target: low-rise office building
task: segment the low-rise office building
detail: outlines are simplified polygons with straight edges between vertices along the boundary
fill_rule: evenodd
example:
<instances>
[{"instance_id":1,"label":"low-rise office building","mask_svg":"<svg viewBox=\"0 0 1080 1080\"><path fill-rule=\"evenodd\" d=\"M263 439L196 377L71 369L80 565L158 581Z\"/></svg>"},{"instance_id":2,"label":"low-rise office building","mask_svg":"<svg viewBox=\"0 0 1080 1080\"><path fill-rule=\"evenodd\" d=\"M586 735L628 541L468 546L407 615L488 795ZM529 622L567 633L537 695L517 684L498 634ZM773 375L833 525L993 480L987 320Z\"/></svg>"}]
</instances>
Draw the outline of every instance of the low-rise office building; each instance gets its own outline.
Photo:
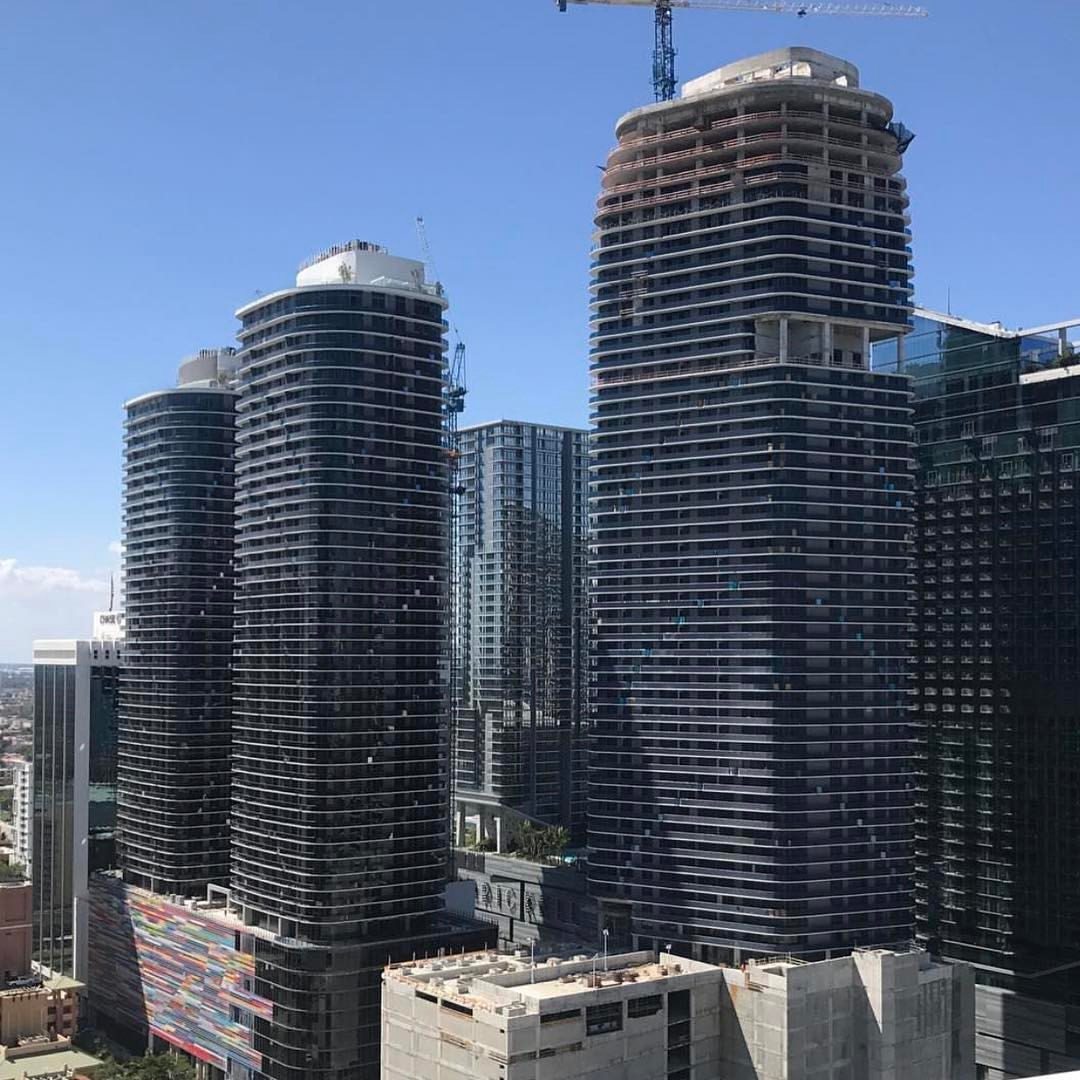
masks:
<instances>
[{"instance_id":1,"label":"low-rise office building","mask_svg":"<svg viewBox=\"0 0 1080 1080\"><path fill-rule=\"evenodd\" d=\"M71 1040L78 1027L81 983L63 974L31 970L32 887L29 882L0 884L0 1080L4 1080L9 1064L33 1058L17 1075L36 1076L43 1072L42 1061L47 1059L74 1065L74 1058L65 1057L71 1050ZM94 1058L87 1058L89 1064L98 1064Z\"/></svg>"},{"instance_id":2,"label":"low-rise office building","mask_svg":"<svg viewBox=\"0 0 1080 1080\"><path fill-rule=\"evenodd\" d=\"M503 1080L558 1076L563 1079L601 1075L609 1080L703 1080L717 1076L722 987L721 968L669 955L640 952L604 957L580 954L568 959L551 958L534 965L524 949L510 955L486 952L388 967L383 976L382 1021L382 1080Z\"/></svg>"},{"instance_id":3,"label":"low-rise office building","mask_svg":"<svg viewBox=\"0 0 1080 1080\"><path fill-rule=\"evenodd\" d=\"M521 948L513 953L485 952L390 966L384 971L382 1007L382 1080L536 1080L586 1078L616 1080L968 1080L974 1080L974 982L968 965L941 965L923 951L866 950L811 964L787 957L722 968L665 953L586 954L538 960Z\"/></svg>"}]
</instances>

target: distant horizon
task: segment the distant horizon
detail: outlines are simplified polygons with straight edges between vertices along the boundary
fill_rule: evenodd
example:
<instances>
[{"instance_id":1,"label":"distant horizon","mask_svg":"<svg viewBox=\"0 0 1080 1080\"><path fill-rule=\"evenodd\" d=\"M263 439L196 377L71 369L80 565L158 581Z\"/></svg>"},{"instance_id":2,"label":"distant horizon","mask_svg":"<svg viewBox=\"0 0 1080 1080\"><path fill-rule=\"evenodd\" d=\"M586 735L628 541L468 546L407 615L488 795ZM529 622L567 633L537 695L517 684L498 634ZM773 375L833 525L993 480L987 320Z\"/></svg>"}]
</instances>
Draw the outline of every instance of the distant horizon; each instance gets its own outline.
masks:
<instances>
[{"instance_id":1,"label":"distant horizon","mask_svg":"<svg viewBox=\"0 0 1080 1080\"><path fill-rule=\"evenodd\" d=\"M413 259L424 252L414 221L424 218L432 257L428 269L448 290L451 335L468 343L466 426L476 417L511 417L563 427L588 428L589 268L597 193L617 117L651 102L652 16L648 10L585 4L561 15L548 0L475 0L467 6L427 0L391 5L310 5L302 12L250 0L145 6L122 0L104 10L43 0L8 10L0 46L0 93L11 103L0 195L9 212L0 267L0 363L6 378L0 409L0 454L9 467L0 535L0 655L29 658L33 638L77 636L107 598L109 574L119 569L123 401L174 383L178 363L203 347L235 344L235 311L254 297L290 285L301 261L326 246L359 236ZM1080 5L987 0L976 19L962 0L926 0L927 19L849 18L679 10L674 18L678 74L683 83L734 61L797 42L857 65L863 89L888 96L900 121L917 134L903 165L910 192L917 303L979 321L1036 327L1075 314L1070 253L1078 246L1071 161L1073 43L1080 37ZM279 153L280 131L303 131L305 154ZM260 160L272 146L272 163L255 174L237 163ZM1021 176L1035 197L1015 198ZM1016 60L1038 56L1030 71ZM77 288L57 284L75 273Z\"/></svg>"}]
</instances>

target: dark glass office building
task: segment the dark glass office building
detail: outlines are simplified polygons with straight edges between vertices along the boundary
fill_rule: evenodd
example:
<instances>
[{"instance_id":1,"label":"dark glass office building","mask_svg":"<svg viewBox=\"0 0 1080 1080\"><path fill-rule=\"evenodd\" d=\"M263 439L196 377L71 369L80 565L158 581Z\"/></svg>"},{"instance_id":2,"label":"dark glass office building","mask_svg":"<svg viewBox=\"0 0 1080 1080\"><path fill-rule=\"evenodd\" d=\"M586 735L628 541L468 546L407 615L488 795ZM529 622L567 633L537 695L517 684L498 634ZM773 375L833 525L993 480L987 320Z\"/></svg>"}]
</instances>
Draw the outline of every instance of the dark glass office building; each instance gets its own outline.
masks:
<instances>
[{"instance_id":1,"label":"dark glass office building","mask_svg":"<svg viewBox=\"0 0 1080 1080\"><path fill-rule=\"evenodd\" d=\"M875 353L875 368L906 371L915 388L918 449L916 541L915 676L918 741L916 852L916 914L919 940L937 954L973 964L977 983L978 1064L986 1080L1080 1068L1080 585L1076 486L1080 481L1080 374L1068 336L1071 323L1020 332L931 312L918 312L913 332L901 343L884 343Z\"/></svg>"},{"instance_id":2,"label":"dark glass office building","mask_svg":"<svg viewBox=\"0 0 1080 1080\"><path fill-rule=\"evenodd\" d=\"M124 517L127 643L121 680L118 767L119 854L126 882L164 894L205 895L207 883L224 883L228 876L229 754L233 600L233 485L235 393L228 386L234 359L232 350L205 350L181 366L179 386L135 398L126 405Z\"/></svg>"},{"instance_id":3,"label":"dark glass office building","mask_svg":"<svg viewBox=\"0 0 1080 1080\"><path fill-rule=\"evenodd\" d=\"M272 1020L254 1020L254 1045L274 1080L351 1080L379 1075L379 977L388 957L435 951L452 943L441 900L448 864L448 461L444 435L444 300L440 287L424 283L423 265L356 241L327 251L300 270L295 287L264 296L241 309L236 476L237 517L231 904L253 933L257 992L275 1003ZM484 931L462 941L486 941Z\"/></svg>"},{"instance_id":4,"label":"dark glass office building","mask_svg":"<svg viewBox=\"0 0 1080 1080\"><path fill-rule=\"evenodd\" d=\"M504 420L463 429L458 435L458 487L454 545L454 693L457 776L455 798L460 823L470 811L484 823L508 807L584 839L586 760L586 505L587 431ZM499 842L510 842L509 827L497 829Z\"/></svg>"},{"instance_id":5,"label":"dark glass office building","mask_svg":"<svg viewBox=\"0 0 1080 1080\"><path fill-rule=\"evenodd\" d=\"M89 640L43 640L34 642L34 703L31 820L33 907L32 955L35 961L53 973L85 980L88 924L88 875L115 866L116 771L119 674L123 646L119 638Z\"/></svg>"},{"instance_id":6,"label":"dark glass office building","mask_svg":"<svg viewBox=\"0 0 1080 1080\"><path fill-rule=\"evenodd\" d=\"M869 371L870 345L909 323L911 266L901 154L910 140L885 98L860 88L854 66L810 49L791 47L733 64L686 85L681 99L635 110L619 120L599 199L593 275L591 507L592 729L589 874L606 926L642 946L687 948L706 961L785 952L811 957L911 938L913 792L907 672L912 472L911 394L905 377Z\"/></svg>"}]
</instances>

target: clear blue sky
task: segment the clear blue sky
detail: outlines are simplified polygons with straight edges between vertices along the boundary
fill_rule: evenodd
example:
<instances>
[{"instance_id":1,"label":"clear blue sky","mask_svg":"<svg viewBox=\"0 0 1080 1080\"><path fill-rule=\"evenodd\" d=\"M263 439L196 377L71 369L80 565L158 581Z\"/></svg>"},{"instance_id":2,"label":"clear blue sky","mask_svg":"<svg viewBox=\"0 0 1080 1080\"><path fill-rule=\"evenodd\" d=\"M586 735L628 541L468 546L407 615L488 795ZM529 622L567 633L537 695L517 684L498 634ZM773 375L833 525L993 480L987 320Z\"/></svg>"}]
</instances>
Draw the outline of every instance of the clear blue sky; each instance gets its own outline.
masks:
<instances>
[{"instance_id":1,"label":"clear blue sky","mask_svg":"<svg viewBox=\"0 0 1080 1080\"><path fill-rule=\"evenodd\" d=\"M184 353L233 340L233 310L259 291L288 285L299 261L325 245L358 235L417 256L414 217L425 216L436 263L468 347L472 421L499 416L586 423L587 268L593 201L616 116L649 100L650 11L584 6L558 16L552 0L98 0L26 0L0 6L0 462L0 660L25 660L32 637L80 634L116 558L109 546L119 539L121 402L171 381ZM1077 65L1080 7L1074 0L925 0L931 19L823 18L678 12L679 74L688 78L742 56L787 44L813 45L857 62L865 85L892 97L899 117L917 133L906 167L912 194L918 300L965 314L1027 326L1076 314Z\"/></svg>"}]
</instances>

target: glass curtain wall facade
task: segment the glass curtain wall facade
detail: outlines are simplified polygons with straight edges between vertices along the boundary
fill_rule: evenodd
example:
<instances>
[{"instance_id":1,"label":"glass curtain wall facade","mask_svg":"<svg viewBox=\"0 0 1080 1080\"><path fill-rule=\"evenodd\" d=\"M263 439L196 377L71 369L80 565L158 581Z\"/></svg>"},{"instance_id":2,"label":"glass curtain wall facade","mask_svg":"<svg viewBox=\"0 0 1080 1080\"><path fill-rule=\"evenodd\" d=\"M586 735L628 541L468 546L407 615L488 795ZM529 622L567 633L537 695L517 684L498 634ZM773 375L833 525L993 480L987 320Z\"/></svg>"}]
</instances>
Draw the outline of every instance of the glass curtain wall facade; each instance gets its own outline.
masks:
<instances>
[{"instance_id":1,"label":"glass curtain wall facade","mask_svg":"<svg viewBox=\"0 0 1080 1080\"><path fill-rule=\"evenodd\" d=\"M84 979L86 974L88 874L115 866L116 771L119 679L122 646L117 641L39 641L34 644L34 699L32 795L33 959L55 974Z\"/></svg>"},{"instance_id":2,"label":"glass curtain wall facade","mask_svg":"<svg viewBox=\"0 0 1080 1080\"><path fill-rule=\"evenodd\" d=\"M564 826L582 840L585 829L586 672L585 563L587 432L524 422L501 421L462 430L458 438L460 491L455 518L455 635L454 677L457 797L480 798L517 809L548 824Z\"/></svg>"},{"instance_id":3,"label":"glass curtain wall facade","mask_svg":"<svg viewBox=\"0 0 1080 1080\"><path fill-rule=\"evenodd\" d=\"M856 68L810 49L785 49L721 69L686 86L681 100L639 109L620 119L599 198L593 274L591 512L592 651L589 874L605 926L648 947L677 943L707 961L784 952L807 956L908 939L911 932L912 792L907 670L912 471L911 393L904 377L868 371L870 344L908 325L911 265L901 154L909 139L884 98L859 88Z\"/></svg>"},{"instance_id":4,"label":"glass curtain wall facade","mask_svg":"<svg viewBox=\"0 0 1080 1080\"><path fill-rule=\"evenodd\" d=\"M75 852L75 746L77 665L72 651L71 659L65 663L36 662L34 676L35 709L32 790L33 913L32 950L35 960L58 972L70 974L74 952L73 876Z\"/></svg>"},{"instance_id":5,"label":"glass curtain wall facade","mask_svg":"<svg viewBox=\"0 0 1080 1080\"><path fill-rule=\"evenodd\" d=\"M1080 374L1067 341L924 312L902 345L884 343L874 355L876 368L905 371L914 380L918 442L915 667L917 741L916 908L918 938L933 952L974 965L979 993L979 1061L988 1079L1080 1067L1080 709L1080 576L1077 569L1080 467Z\"/></svg>"},{"instance_id":6,"label":"glass curtain wall facade","mask_svg":"<svg viewBox=\"0 0 1080 1080\"><path fill-rule=\"evenodd\" d=\"M235 394L223 384L232 350L205 350L180 369L192 381L173 389L148 394L128 402L125 430L124 559L128 640L121 677L118 764L118 844L125 881L158 893L203 896L209 883L224 884L228 877L230 714L230 665L232 660Z\"/></svg>"},{"instance_id":7,"label":"glass curtain wall facade","mask_svg":"<svg viewBox=\"0 0 1080 1080\"><path fill-rule=\"evenodd\" d=\"M242 920L255 929L256 991L274 1003L273 1019L255 1018L254 1043L274 1080L351 1080L379 1075L379 975L388 958L447 946L441 914L449 851L448 532L449 470L443 423L445 300L438 286L424 284L423 266L358 242L338 247L302 269L295 288L270 294L241 309L236 491L238 521L231 902Z\"/></svg>"}]
</instances>

